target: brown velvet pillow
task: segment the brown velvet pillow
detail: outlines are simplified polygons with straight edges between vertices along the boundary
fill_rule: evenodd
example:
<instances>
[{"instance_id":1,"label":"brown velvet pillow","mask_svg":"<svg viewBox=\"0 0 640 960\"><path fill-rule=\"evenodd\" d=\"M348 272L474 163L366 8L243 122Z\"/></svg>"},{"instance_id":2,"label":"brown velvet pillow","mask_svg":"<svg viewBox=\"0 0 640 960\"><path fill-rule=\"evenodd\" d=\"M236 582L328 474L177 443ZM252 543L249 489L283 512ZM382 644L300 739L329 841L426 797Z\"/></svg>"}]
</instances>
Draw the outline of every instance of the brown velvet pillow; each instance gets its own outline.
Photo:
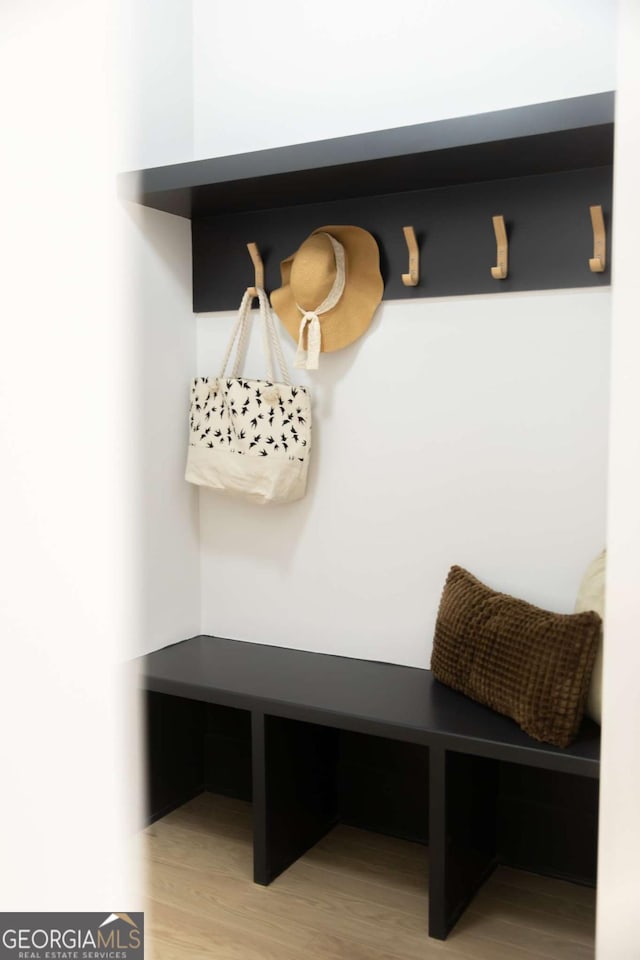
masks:
<instances>
[{"instance_id":1,"label":"brown velvet pillow","mask_svg":"<svg viewBox=\"0 0 640 960\"><path fill-rule=\"evenodd\" d=\"M601 628L601 619L594 611L568 615L549 612L518 599L493 591L461 567L452 566L442 596L437 619L431 665L434 676L443 683L513 719L533 738L563 747L568 746L576 736L583 716Z\"/></svg>"}]
</instances>

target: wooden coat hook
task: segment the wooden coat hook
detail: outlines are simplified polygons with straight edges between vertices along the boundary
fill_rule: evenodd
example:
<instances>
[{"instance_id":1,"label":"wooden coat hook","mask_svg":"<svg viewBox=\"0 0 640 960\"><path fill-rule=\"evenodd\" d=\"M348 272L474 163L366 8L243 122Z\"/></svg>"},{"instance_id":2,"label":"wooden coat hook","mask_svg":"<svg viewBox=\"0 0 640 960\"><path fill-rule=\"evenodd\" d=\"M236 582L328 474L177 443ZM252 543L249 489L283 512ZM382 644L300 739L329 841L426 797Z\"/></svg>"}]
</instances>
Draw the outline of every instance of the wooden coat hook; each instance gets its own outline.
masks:
<instances>
[{"instance_id":1,"label":"wooden coat hook","mask_svg":"<svg viewBox=\"0 0 640 960\"><path fill-rule=\"evenodd\" d=\"M405 286L410 286L415 287L419 282L419 250L414 228L413 226L404 226L403 231L407 245L409 256L409 273L402 273L402 281Z\"/></svg>"},{"instance_id":2,"label":"wooden coat hook","mask_svg":"<svg viewBox=\"0 0 640 960\"><path fill-rule=\"evenodd\" d=\"M604 272L606 265L606 237L602 206L600 205L590 206L590 212L593 231L594 245L594 252L593 257L589 259L589 265L591 272Z\"/></svg>"},{"instance_id":3,"label":"wooden coat hook","mask_svg":"<svg viewBox=\"0 0 640 960\"><path fill-rule=\"evenodd\" d=\"M491 267L491 274L494 279L506 279L508 275L508 242L504 218L501 214L492 218L497 247L497 259L496 266Z\"/></svg>"},{"instance_id":4,"label":"wooden coat hook","mask_svg":"<svg viewBox=\"0 0 640 960\"><path fill-rule=\"evenodd\" d=\"M255 274L254 285L249 291L253 297L257 296L257 288L264 289L264 267L262 259L256 243L251 242L246 245L254 267Z\"/></svg>"}]
</instances>

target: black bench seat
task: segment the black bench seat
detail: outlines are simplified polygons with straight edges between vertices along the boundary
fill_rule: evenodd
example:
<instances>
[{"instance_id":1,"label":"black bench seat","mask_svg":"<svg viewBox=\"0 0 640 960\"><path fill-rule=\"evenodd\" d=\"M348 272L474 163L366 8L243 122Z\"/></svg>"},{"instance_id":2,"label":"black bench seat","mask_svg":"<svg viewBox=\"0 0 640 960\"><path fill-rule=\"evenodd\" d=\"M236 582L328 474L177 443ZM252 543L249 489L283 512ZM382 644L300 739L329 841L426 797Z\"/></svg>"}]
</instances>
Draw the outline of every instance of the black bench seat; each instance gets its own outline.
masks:
<instances>
[{"instance_id":1,"label":"black bench seat","mask_svg":"<svg viewBox=\"0 0 640 960\"><path fill-rule=\"evenodd\" d=\"M565 750L533 740L513 722L436 682L429 670L198 635L140 658L142 686L148 691L177 698L245 710L251 713L254 822L254 879L268 884L338 821L339 813L330 786L335 767L331 737L337 729L425 745L429 747L429 935L443 940L480 885L497 864L498 766L502 761L590 778L599 778L600 728L586 720L576 742Z\"/></svg>"}]
</instances>

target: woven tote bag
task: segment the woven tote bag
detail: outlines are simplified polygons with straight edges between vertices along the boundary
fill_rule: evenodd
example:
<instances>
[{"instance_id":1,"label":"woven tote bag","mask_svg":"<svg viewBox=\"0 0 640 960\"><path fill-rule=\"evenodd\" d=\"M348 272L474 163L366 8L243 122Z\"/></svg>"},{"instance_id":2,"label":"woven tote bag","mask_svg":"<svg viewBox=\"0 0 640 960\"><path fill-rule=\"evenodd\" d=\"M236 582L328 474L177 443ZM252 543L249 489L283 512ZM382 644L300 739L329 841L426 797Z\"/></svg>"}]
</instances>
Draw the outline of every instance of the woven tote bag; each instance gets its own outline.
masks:
<instances>
[{"instance_id":1,"label":"woven tote bag","mask_svg":"<svg viewBox=\"0 0 640 960\"><path fill-rule=\"evenodd\" d=\"M265 292L258 288L256 292L263 335L267 374L266 379L248 379L241 376L240 371L250 332L253 291L244 294L220 374L216 377L197 377L192 381L189 423L189 442L186 473L186 481L262 504L291 502L303 497L306 489L311 437L311 406L309 393L305 387L291 384L271 309ZM279 368L280 382L275 381L273 370L274 355ZM229 376L226 372L235 346L236 350L233 368Z\"/></svg>"}]
</instances>

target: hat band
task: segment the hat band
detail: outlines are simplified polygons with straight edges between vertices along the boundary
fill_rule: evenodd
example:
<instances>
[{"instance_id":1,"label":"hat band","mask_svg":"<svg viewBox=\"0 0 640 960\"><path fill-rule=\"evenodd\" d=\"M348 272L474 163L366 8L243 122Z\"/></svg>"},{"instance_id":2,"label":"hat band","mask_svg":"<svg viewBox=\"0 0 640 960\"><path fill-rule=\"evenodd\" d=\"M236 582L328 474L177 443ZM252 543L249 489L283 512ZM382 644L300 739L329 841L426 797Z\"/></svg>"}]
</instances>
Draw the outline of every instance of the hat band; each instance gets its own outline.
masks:
<instances>
[{"instance_id":1,"label":"hat band","mask_svg":"<svg viewBox=\"0 0 640 960\"><path fill-rule=\"evenodd\" d=\"M330 241L334 252L336 268L336 275L331 289L320 305L314 310L305 310L296 302L296 306L302 315L299 331L299 338L294 366L298 368L313 370L318 369L319 359L321 348L321 328L319 316L331 310L339 301L343 294L346 280L345 259L344 247L333 237L327 233L323 233ZM307 349L304 348L304 335L307 328Z\"/></svg>"}]
</instances>

